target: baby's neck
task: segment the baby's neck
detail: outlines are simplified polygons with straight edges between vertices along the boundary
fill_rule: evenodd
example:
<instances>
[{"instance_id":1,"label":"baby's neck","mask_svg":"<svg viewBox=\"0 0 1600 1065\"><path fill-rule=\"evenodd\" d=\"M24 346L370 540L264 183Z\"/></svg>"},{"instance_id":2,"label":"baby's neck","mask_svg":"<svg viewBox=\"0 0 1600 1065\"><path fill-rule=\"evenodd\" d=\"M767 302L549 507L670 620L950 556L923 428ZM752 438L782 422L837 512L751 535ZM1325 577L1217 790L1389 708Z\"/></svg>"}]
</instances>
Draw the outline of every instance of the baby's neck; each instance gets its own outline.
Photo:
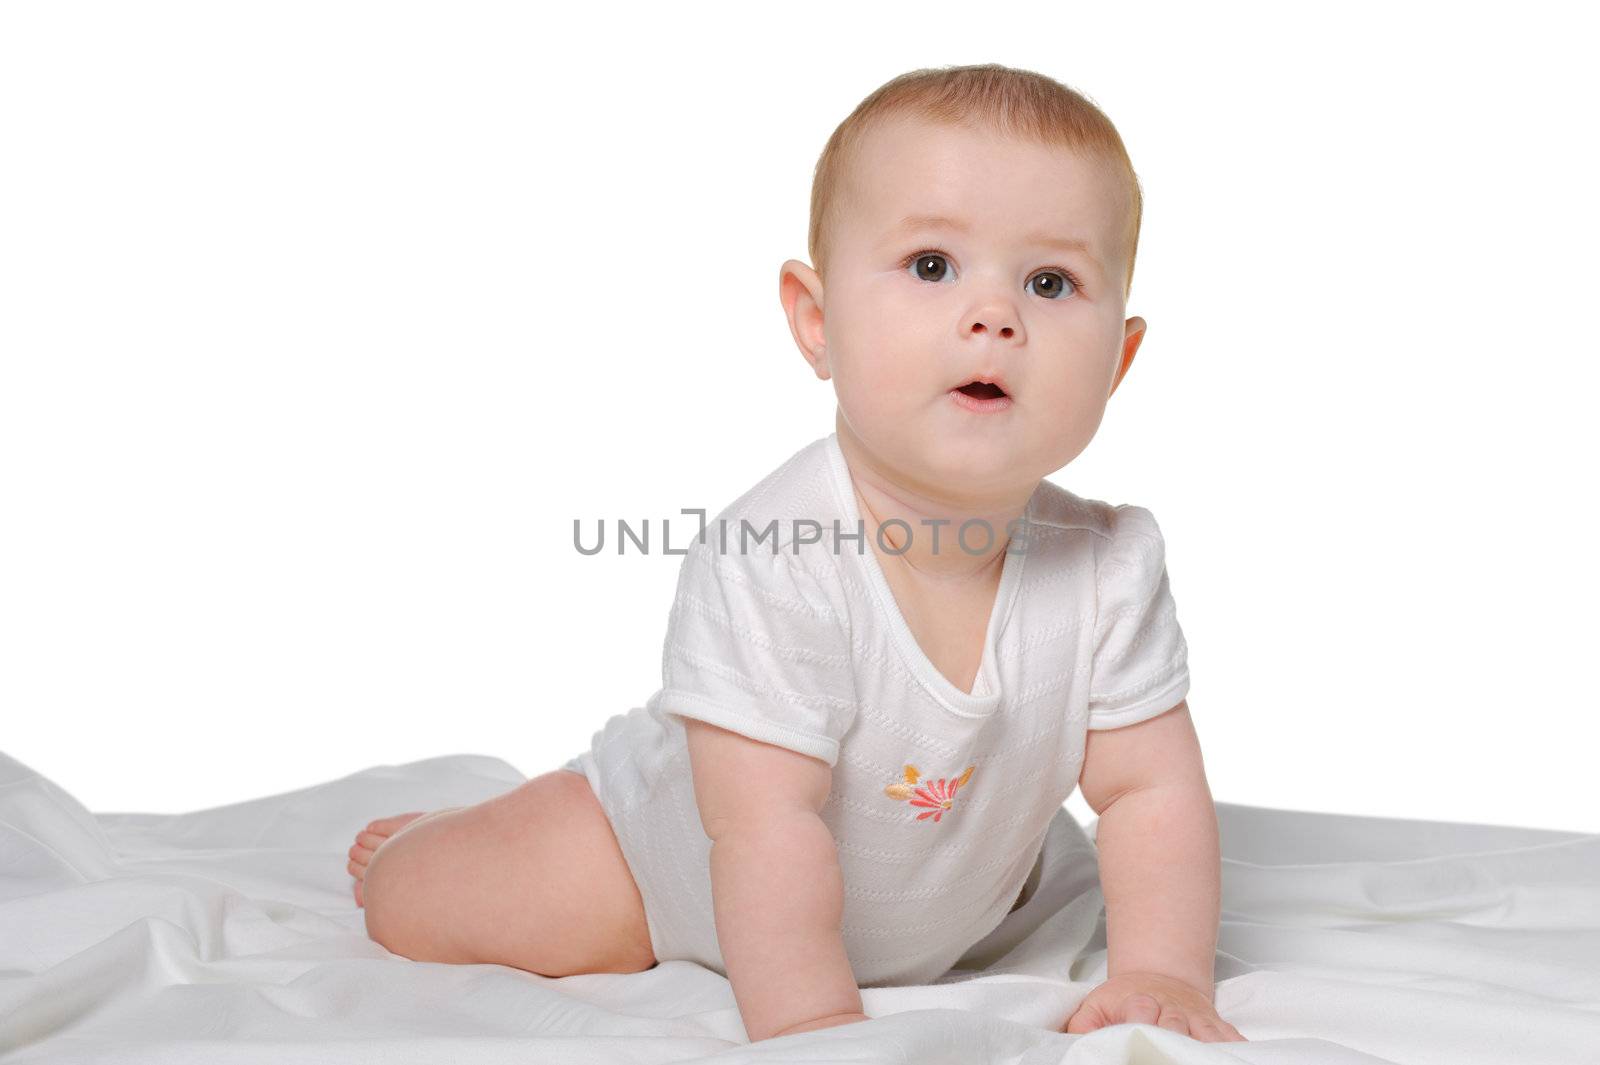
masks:
<instances>
[{"instance_id":1,"label":"baby's neck","mask_svg":"<svg viewBox=\"0 0 1600 1065\"><path fill-rule=\"evenodd\" d=\"M1018 489L999 495L959 498L900 483L842 426L836 432L854 488L867 542L882 560L888 560L936 581L958 583L992 574L1038 483L1025 491ZM963 537L960 530L965 522L972 522Z\"/></svg>"}]
</instances>

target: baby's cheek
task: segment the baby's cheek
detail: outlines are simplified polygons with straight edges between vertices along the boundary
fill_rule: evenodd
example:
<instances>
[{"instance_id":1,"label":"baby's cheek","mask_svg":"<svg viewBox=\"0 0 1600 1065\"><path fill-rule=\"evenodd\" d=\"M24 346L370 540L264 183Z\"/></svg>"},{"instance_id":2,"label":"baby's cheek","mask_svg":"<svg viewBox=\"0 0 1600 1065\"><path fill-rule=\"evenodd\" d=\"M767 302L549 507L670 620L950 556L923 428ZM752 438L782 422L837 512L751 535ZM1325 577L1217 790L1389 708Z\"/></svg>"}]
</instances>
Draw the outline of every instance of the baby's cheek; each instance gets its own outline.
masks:
<instances>
[{"instance_id":1,"label":"baby's cheek","mask_svg":"<svg viewBox=\"0 0 1600 1065\"><path fill-rule=\"evenodd\" d=\"M881 431L885 423L893 421L893 398L885 395L886 387L874 377L853 375L848 371L835 379L836 396L840 407L859 436Z\"/></svg>"},{"instance_id":2,"label":"baby's cheek","mask_svg":"<svg viewBox=\"0 0 1600 1065\"><path fill-rule=\"evenodd\" d=\"M1073 394L1064 396L1049 407L1057 413L1042 424L1048 435L1049 461L1056 463L1053 468L1058 469L1077 457L1090 443L1103 419L1106 404L1094 396L1080 390Z\"/></svg>"},{"instance_id":3,"label":"baby's cheek","mask_svg":"<svg viewBox=\"0 0 1600 1065\"><path fill-rule=\"evenodd\" d=\"M904 391L905 382L901 379L902 371L892 352L871 348L853 347L834 362L835 385L842 401L848 403L849 407L864 413L875 410L892 409L896 401L896 394Z\"/></svg>"}]
</instances>

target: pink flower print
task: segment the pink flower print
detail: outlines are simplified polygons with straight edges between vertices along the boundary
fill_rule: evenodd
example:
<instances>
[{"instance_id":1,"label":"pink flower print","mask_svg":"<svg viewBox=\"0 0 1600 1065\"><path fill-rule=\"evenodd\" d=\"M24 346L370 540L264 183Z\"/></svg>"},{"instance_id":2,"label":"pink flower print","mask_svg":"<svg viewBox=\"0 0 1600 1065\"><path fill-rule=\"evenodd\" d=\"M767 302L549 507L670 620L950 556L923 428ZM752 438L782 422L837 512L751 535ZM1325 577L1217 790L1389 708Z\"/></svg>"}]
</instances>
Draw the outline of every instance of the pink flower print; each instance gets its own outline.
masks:
<instances>
[{"instance_id":1,"label":"pink flower print","mask_svg":"<svg viewBox=\"0 0 1600 1065\"><path fill-rule=\"evenodd\" d=\"M887 796L898 801L907 801L913 806L925 809L915 817L919 821L931 818L935 823L939 822L944 812L951 810L956 792L969 781L976 766L969 766L959 777L930 780L918 784L921 774L917 767L907 764L902 771L903 781L888 785L884 790Z\"/></svg>"}]
</instances>

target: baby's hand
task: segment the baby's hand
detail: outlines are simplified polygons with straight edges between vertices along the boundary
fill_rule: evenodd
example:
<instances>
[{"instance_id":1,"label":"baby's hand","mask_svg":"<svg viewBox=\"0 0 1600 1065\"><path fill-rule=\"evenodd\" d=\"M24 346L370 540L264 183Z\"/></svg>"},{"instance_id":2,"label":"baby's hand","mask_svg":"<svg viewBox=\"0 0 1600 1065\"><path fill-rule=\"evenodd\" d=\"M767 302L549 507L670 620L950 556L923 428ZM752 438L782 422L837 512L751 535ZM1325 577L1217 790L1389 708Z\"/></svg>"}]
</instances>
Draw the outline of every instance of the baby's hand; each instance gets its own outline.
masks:
<instances>
[{"instance_id":1,"label":"baby's hand","mask_svg":"<svg viewBox=\"0 0 1600 1065\"><path fill-rule=\"evenodd\" d=\"M1071 1034L1084 1034L1107 1025L1121 1023L1146 1023L1159 1025L1204 1042L1247 1041L1236 1029L1217 1015L1209 995L1182 981L1157 973L1129 972L1110 978L1089 993L1062 1031Z\"/></svg>"}]
</instances>

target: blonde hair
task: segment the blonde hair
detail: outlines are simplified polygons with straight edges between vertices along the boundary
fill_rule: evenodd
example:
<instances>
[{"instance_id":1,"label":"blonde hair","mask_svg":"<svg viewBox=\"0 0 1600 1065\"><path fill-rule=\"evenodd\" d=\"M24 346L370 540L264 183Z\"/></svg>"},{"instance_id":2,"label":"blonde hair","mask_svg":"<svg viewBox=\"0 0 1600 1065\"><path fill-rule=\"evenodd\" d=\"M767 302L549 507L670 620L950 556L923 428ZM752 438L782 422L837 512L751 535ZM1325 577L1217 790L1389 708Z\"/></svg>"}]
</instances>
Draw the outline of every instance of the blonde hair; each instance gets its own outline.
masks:
<instances>
[{"instance_id":1,"label":"blonde hair","mask_svg":"<svg viewBox=\"0 0 1600 1065\"><path fill-rule=\"evenodd\" d=\"M870 131L886 118L906 116L952 125L974 126L1042 144L1072 149L1105 163L1129 192L1130 210L1122 231L1128 256L1123 298L1130 290L1142 214L1142 189L1120 136L1110 119L1091 100L1045 75L991 63L916 69L889 80L862 100L832 133L817 162L812 183L808 248L813 267L824 280L829 250L826 235L835 218L846 174Z\"/></svg>"}]
</instances>

